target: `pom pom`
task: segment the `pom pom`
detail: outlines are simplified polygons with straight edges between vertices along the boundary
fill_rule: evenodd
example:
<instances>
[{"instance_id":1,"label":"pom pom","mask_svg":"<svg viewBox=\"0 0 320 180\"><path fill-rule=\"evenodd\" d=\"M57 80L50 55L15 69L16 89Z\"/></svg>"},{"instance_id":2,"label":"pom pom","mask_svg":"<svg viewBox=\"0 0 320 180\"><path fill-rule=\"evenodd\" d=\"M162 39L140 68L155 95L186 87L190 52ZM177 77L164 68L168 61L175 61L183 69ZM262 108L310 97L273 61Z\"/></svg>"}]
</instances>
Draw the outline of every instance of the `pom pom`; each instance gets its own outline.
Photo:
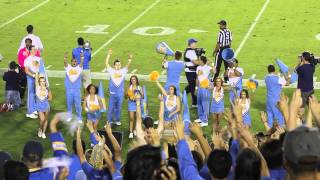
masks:
<instances>
[{"instance_id":1,"label":"pom pom","mask_svg":"<svg viewBox=\"0 0 320 180\"><path fill-rule=\"evenodd\" d=\"M200 87L203 88L208 88L210 84L210 83L208 79L205 79L200 82Z\"/></svg>"},{"instance_id":2,"label":"pom pom","mask_svg":"<svg viewBox=\"0 0 320 180\"><path fill-rule=\"evenodd\" d=\"M150 80L154 81L158 79L159 77L160 76L158 71L152 71L150 75Z\"/></svg>"}]
</instances>

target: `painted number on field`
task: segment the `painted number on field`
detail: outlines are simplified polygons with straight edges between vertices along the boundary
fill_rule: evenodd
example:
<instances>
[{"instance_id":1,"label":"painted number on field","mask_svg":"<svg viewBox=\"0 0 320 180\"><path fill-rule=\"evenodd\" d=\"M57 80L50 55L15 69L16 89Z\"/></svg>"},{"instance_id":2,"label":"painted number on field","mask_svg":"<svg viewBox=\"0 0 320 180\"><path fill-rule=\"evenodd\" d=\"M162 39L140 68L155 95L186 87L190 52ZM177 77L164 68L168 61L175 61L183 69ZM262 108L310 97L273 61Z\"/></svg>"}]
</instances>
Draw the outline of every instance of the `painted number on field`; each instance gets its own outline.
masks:
<instances>
[{"instance_id":1,"label":"painted number on field","mask_svg":"<svg viewBox=\"0 0 320 180\"><path fill-rule=\"evenodd\" d=\"M173 34L176 32L176 29L174 29L170 27L154 26L150 26L152 27L141 27L133 30L132 32L135 34L141 35L144 36L161 36Z\"/></svg>"},{"instance_id":2,"label":"painted number on field","mask_svg":"<svg viewBox=\"0 0 320 180\"><path fill-rule=\"evenodd\" d=\"M104 24L98 24L94 25L84 25L83 27L87 28L83 31L74 31L77 33L81 33L96 34L107 34L109 33L104 31L109 27L110 27L110 25Z\"/></svg>"}]
</instances>

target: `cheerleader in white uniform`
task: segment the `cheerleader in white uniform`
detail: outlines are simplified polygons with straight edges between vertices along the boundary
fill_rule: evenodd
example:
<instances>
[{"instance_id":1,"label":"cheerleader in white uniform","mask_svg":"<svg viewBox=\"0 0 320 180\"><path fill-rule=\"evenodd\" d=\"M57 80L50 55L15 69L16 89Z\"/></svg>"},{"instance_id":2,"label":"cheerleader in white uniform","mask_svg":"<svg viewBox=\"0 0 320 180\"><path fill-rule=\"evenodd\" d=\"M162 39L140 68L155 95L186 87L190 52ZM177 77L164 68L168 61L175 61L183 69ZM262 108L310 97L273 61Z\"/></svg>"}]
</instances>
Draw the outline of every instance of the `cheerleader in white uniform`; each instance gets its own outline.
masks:
<instances>
[{"instance_id":1,"label":"cheerleader in white uniform","mask_svg":"<svg viewBox=\"0 0 320 180\"><path fill-rule=\"evenodd\" d=\"M242 107L242 115L243 123L246 128L250 128L251 126L251 119L249 111L250 107L250 100L248 91L245 89L243 89L240 94L240 103Z\"/></svg>"},{"instance_id":2,"label":"cheerleader in white uniform","mask_svg":"<svg viewBox=\"0 0 320 180\"><path fill-rule=\"evenodd\" d=\"M46 135L45 134L48 123L48 117L50 109L49 101L53 100L52 99L52 97L51 92L47 86L46 79L42 75L40 78L38 73L37 72L35 76L36 92L36 107L39 114L40 122L40 126L38 130L38 137L40 137L44 139L46 138Z\"/></svg>"},{"instance_id":3,"label":"cheerleader in white uniform","mask_svg":"<svg viewBox=\"0 0 320 180\"><path fill-rule=\"evenodd\" d=\"M95 85L91 84L86 88L88 94L85 99L83 103L83 107L85 110L87 114L87 120L93 122L93 127L95 131L97 131L100 118L101 118L101 114L100 110L104 107L103 106L101 99L97 94L98 93L98 89Z\"/></svg>"},{"instance_id":4,"label":"cheerleader in white uniform","mask_svg":"<svg viewBox=\"0 0 320 180\"><path fill-rule=\"evenodd\" d=\"M217 133L219 130L219 128L220 120L224 111L224 96L223 81L221 77L219 77L215 79L214 85L212 93L213 95L211 104L210 113L212 114L213 120L213 128Z\"/></svg>"}]
</instances>

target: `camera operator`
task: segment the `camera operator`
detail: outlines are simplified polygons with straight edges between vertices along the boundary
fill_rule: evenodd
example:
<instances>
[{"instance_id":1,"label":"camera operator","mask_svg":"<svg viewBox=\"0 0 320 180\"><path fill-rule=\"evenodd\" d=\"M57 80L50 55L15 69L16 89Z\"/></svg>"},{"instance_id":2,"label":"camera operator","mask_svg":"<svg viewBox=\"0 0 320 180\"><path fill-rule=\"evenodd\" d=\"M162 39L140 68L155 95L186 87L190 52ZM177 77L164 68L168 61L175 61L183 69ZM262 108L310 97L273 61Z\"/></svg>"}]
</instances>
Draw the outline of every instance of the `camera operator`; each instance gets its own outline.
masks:
<instances>
[{"instance_id":1,"label":"camera operator","mask_svg":"<svg viewBox=\"0 0 320 180\"><path fill-rule=\"evenodd\" d=\"M310 62L313 62L313 55L309 52L303 52L300 58L298 66L296 67L296 71L298 75L298 82L297 89L298 87L301 91L301 95L303 102L303 107L301 108L304 108L307 103L308 105L308 98L314 93L313 78L314 73L315 69L315 65Z\"/></svg>"},{"instance_id":2,"label":"camera operator","mask_svg":"<svg viewBox=\"0 0 320 180\"><path fill-rule=\"evenodd\" d=\"M213 53L213 56L215 56L215 62L216 72L214 76L214 79L216 79L219 75L222 62L223 60L224 64L225 70L226 71L228 67L228 64L225 60L224 62L222 56L222 51L227 48L230 48L231 46L232 38L232 34L230 30L228 29L227 28L227 22L224 20L220 20L222 21L218 22L220 30L218 34L218 36L216 46ZM226 76L224 76L224 80L225 82L228 81L228 77Z\"/></svg>"},{"instance_id":3,"label":"camera operator","mask_svg":"<svg viewBox=\"0 0 320 180\"><path fill-rule=\"evenodd\" d=\"M187 93L191 93L192 99L192 107L197 107L197 97L195 93L196 81L197 76L196 71L196 70L199 63L198 57L200 56L197 53L197 42L199 42L195 39L192 38L188 40L188 46L185 51L184 54L184 58L186 69L185 67L185 72L188 83L188 85L185 89Z\"/></svg>"}]
</instances>

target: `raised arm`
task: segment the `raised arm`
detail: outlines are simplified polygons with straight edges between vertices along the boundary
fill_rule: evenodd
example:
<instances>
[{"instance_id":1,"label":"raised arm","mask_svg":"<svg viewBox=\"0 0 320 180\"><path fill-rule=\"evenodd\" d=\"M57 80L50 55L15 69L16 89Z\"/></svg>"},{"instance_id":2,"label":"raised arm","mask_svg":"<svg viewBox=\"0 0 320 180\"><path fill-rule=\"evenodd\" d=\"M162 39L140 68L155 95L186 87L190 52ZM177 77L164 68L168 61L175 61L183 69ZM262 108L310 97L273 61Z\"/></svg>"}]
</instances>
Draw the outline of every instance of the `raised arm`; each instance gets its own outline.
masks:
<instances>
[{"instance_id":1,"label":"raised arm","mask_svg":"<svg viewBox=\"0 0 320 180\"><path fill-rule=\"evenodd\" d=\"M105 130L107 135L109 138L114 149L114 156L115 160L120 162L122 161L121 156L121 148L118 142L114 136L113 135L112 130L110 125L107 121L104 127Z\"/></svg>"},{"instance_id":2,"label":"raised arm","mask_svg":"<svg viewBox=\"0 0 320 180\"><path fill-rule=\"evenodd\" d=\"M128 58L128 62L126 66L126 67L128 70L130 66L132 61L133 55L131 53Z\"/></svg>"},{"instance_id":3,"label":"raised arm","mask_svg":"<svg viewBox=\"0 0 320 180\"><path fill-rule=\"evenodd\" d=\"M199 124L197 123L190 123L189 128L190 130L195 136L199 142L201 147L204 152L206 159L208 158L212 150L208 142L205 138L203 134L203 132Z\"/></svg>"},{"instance_id":4,"label":"raised arm","mask_svg":"<svg viewBox=\"0 0 320 180\"><path fill-rule=\"evenodd\" d=\"M81 129L78 127L77 133L76 140L77 154L80 160L81 164L85 162L86 162L86 161L83 148L82 149L81 136Z\"/></svg>"},{"instance_id":5,"label":"raised arm","mask_svg":"<svg viewBox=\"0 0 320 180\"><path fill-rule=\"evenodd\" d=\"M302 104L301 92L300 89L297 89L293 94L291 102L289 108L289 120L287 126L287 130L290 131L296 128L297 126L297 118L298 112Z\"/></svg>"},{"instance_id":6,"label":"raised arm","mask_svg":"<svg viewBox=\"0 0 320 180\"><path fill-rule=\"evenodd\" d=\"M155 80L155 81L161 92L164 96L167 96L167 94L165 90L158 80Z\"/></svg>"},{"instance_id":7,"label":"raised arm","mask_svg":"<svg viewBox=\"0 0 320 180\"><path fill-rule=\"evenodd\" d=\"M163 96L161 96L163 95L159 96L160 103L159 112L159 120L157 130L158 133L161 134L164 128L164 105Z\"/></svg>"},{"instance_id":8,"label":"raised arm","mask_svg":"<svg viewBox=\"0 0 320 180\"><path fill-rule=\"evenodd\" d=\"M165 69L169 68L167 66L167 56L166 54L163 58L162 64L162 68Z\"/></svg>"},{"instance_id":9,"label":"raised arm","mask_svg":"<svg viewBox=\"0 0 320 180\"><path fill-rule=\"evenodd\" d=\"M40 86L39 83L39 73L35 73L35 77L34 75L35 80L35 84L36 88Z\"/></svg>"},{"instance_id":10,"label":"raised arm","mask_svg":"<svg viewBox=\"0 0 320 180\"><path fill-rule=\"evenodd\" d=\"M105 62L106 69L107 68L109 68L110 67L109 62L110 58L112 54L112 49L109 49L108 52Z\"/></svg>"},{"instance_id":11,"label":"raised arm","mask_svg":"<svg viewBox=\"0 0 320 180\"><path fill-rule=\"evenodd\" d=\"M84 59L84 54L85 53L81 52L80 57L80 62L79 66L82 68L83 67Z\"/></svg>"},{"instance_id":12,"label":"raised arm","mask_svg":"<svg viewBox=\"0 0 320 180\"><path fill-rule=\"evenodd\" d=\"M68 52L65 52L64 55L64 67L66 68L68 65L67 58L68 60Z\"/></svg>"},{"instance_id":13,"label":"raised arm","mask_svg":"<svg viewBox=\"0 0 320 180\"><path fill-rule=\"evenodd\" d=\"M144 136L144 135L142 127L142 117L141 112L140 97L141 99L140 95L136 95L135 100L136 98L136 128L137 136L138 138L142 138L143 140Z\"/></svg>"},{"instance_id":14,"label":"raised arm","mask_svg":"<svg viewBox=\"0 0 320 180\"><path fill-rule=\"evenodd\" d=\"M263 124L265 128L266 132L268 132L270 128L267 122L267 116L265 112L263 111L260 112L260 117L261 121Z\"/></svg>"}]
</instances>

